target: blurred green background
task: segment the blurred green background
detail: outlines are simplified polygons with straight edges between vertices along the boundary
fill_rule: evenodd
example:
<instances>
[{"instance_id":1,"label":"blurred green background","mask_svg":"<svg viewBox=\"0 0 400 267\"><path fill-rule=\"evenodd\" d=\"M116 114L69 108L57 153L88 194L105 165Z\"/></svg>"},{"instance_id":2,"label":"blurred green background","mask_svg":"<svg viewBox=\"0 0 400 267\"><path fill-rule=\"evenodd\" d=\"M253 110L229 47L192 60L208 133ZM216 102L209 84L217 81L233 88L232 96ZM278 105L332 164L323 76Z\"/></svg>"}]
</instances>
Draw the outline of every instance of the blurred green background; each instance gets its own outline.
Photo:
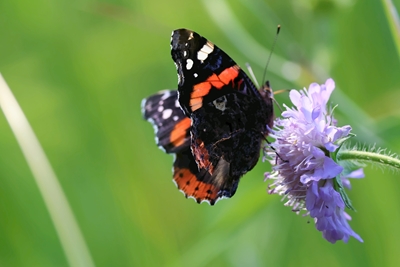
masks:
<instances>
[{"instance_id":1,"label":"blurred green background","mask_svg":"<svg viewBox=\"0 0 400 267\"><path fill-rule=\"evenodd\" d=\"M353 188L349 193L357 212L348 212L352 217L351 226L364 240L363 244L351 238L347 245L342 242L332 245L321 237L310 218L297 215L282 203L279 196L267 194L262 174L270 169L269 164L260 162L254 170L245 175L235 196L212 207L185 199L171 181L172 157L163 153L155 146L152 126L141 118L140 100L162 89L176 88L177 80L175 67L170 57L169 43L171 30L182 27L195 30L222 48L242 66L250 62L260 83L278 23L283 26L266 75L275 90L308 87L310 82L323 83L329 76L334 79L338 89L334 91L333 103L339 105L335 113L340 125L351 124L359 142L388 148L394 152L400 152L400 60L394 37L389 25L390 17L384 8L384 1L360 0L304 0L282 1L253 0L155 1L125 0L83 1L49 0L27 1L0 1L0 70L22 107L38 137L57 175L76 217L96 266L398 266L400 261L400 174L367 166L365 179L353 181ZM68 266L68 262L38 188L4 116L0 117L0 266ZM287 93L276 96L280 103L288 103ZM399 0L393 4L399 9Z\"/></svg>"}]
</instances>

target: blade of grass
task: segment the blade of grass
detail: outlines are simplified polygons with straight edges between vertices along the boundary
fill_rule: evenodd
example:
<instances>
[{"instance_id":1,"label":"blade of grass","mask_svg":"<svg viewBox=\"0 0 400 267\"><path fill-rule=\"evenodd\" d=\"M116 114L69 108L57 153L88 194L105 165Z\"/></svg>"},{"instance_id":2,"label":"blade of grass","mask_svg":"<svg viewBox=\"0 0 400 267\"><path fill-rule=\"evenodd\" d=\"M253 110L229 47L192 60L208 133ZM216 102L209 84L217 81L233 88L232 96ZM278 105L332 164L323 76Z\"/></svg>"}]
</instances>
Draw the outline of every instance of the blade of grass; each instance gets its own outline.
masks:
<instances>
[{"instance_id":1,"label":"blade of grass","mask_svg":"<svg viewBox=\"0 0 400 267\"><path fill-rule=\"evenodd\" d=\"M396 9L396 8L391 0L382 0L382 2L386 16L395 45L399 57L400 59L400 22L399 15Z\"/></svg>"},{"instance_id":2,"label":"blade of grass","mask_svg":"<svg viewBox=\"0 0 400 267\"><path fill-rule=\"evenodd\" d=\"M0 106L15 136L37 184L54 225L70 267L71 266L93 267L94 263L79 227L60 184L34 132L16 99L0 73Z\"/></svg>"}]
</instances>

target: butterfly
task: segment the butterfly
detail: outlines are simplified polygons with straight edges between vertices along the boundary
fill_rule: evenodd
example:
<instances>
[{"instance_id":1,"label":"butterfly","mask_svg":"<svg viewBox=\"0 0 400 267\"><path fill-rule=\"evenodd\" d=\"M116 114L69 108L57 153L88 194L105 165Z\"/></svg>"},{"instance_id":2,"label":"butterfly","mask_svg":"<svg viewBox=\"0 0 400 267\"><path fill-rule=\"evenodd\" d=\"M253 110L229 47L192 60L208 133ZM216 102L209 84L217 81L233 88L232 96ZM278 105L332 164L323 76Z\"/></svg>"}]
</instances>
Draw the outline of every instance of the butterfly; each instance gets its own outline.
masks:
<instances>
[{"instance_id":1,"label":"butterfly","mask_svg":"<svg viewBox=\"0 0 400 267\"><path fill-rule=\"evenodd\" d=\"M266 139L273 124L274 117L272 95L268 81L259 91L241 68L236 64L234 60L218 47L197 33L187 29L178 29L172 32L171 43L171 54L177 70L178 78L178 90L165 90L142 100L142 113L145 119L152 123L155 129L156 142L164 151L175 155L173 166L173 180L179 189L189 198L194 198L197 203L207 202L213 206L219 199L232 197L236 192L240 178L254 167L259 159L262 142Z\"/></svg>"}]
</instances>

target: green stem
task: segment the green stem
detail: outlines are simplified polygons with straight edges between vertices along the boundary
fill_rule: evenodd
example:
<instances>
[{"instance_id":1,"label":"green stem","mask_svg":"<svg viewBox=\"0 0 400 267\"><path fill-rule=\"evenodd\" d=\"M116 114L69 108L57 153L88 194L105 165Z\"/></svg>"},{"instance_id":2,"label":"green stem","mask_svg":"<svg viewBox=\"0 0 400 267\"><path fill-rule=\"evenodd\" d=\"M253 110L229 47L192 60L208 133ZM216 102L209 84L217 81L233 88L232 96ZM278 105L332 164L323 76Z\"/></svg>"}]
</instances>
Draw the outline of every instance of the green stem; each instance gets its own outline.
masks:
<instances>
[{"instance_id":1,"label":"green stem","mask_svg":"<svg viewBox=\"0 0 400 267\"><path fill-rule=\"evenodd\" d=\"M360 162L377 164L381 165L385 167L394 168L400 170L400 159L398 159L395 155L391 156L392 155L386 155L375 152L364 151L350 150L341 150L337 155L337 160L340 161L351 160Z\"/></svg>"}]
</instances>

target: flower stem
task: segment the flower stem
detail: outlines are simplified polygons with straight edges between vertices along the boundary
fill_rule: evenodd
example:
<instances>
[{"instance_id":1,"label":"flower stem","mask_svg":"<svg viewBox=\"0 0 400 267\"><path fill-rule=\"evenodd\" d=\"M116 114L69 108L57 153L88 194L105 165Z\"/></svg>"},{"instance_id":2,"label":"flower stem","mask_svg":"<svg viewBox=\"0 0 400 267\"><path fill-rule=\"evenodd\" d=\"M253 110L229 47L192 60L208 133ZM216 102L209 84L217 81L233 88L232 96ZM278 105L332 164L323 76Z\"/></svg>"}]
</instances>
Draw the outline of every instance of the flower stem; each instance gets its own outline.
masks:
<instances>
[{"instance_id":1,"label":"flower stem","mask_svg":"<svg viewBox=\"0 0 400 267\"><path fill-rule=\"evenodd\" d=\"M387 155L376 152L365 151L351 150L341 150L337 155L337 160L340 161L350 160L353 161L369 163L383 165L381 166L392 168L399 170L400 170L400 159L395 155Z\"/></svg>"}]
</instances>

